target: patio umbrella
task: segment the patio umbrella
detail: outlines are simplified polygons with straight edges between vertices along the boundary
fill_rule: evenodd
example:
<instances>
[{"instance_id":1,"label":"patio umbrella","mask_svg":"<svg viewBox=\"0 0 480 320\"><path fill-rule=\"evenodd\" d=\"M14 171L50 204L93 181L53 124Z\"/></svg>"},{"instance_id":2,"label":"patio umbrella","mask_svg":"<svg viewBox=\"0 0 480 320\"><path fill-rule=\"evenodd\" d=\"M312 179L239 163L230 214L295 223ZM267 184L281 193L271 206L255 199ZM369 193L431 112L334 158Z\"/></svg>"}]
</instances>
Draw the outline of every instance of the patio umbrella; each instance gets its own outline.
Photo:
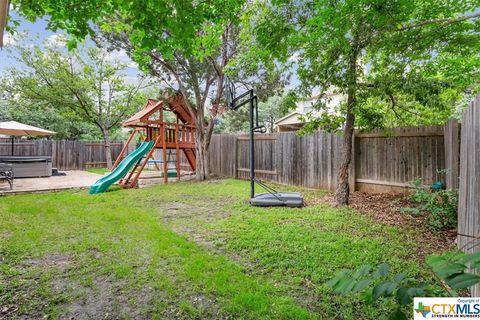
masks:
<instances>
[{"instance_id":1,"label":"patio umbrella","mask_svg":"<svg viewBox=\"0 0 480 320\"><path fill-rule=\"evenodd\" d=\"M55 132L32 126L24 124L14 121L8 121L4 122L0 122L0 135L7 135L12 137L12 155L14 155L14 136L49 136L55 134Z\"/></svg>"}]
</instances>

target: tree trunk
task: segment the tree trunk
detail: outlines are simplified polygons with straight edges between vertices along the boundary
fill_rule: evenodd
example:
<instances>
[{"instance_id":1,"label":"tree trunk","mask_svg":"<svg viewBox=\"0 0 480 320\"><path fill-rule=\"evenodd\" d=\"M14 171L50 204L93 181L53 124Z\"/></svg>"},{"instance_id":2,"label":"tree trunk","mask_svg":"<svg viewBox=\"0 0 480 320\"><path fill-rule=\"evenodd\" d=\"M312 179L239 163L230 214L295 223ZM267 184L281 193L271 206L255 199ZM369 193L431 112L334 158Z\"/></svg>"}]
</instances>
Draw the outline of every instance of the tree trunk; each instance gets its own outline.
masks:
<instances>
[{"instance_id":1,"label":"tree trunk","mask_svg":"<svg viewBox=\"0 0 480 320\"><path fill-rule=\"evenodd\" d=\"M104 128L102 131L104 143L104 149L106 158L107 166L108 169L111 169L113 164L112 162L111 147L109 136L109 130Z\"/></svg>"},{"instance_id":2,"label":"tree trunk","mask_svg":"<svg viewBox=\"0 0 480 320\"><path fill-rule=\"evenodd\" d=\"M342 148L342 159L337 176L337 185L334 200L336 205L348 205L349 201L349 168L352 157L352 148L355 120L354 109L356 102L357 72L357 59L360 49L356 47L356 43L354 40L349 58L349 66L347 72L348 89L347 90L347 103L346 118L344 130L344 134Z\"/></svg>"},{"instance_id":3,"label":"tree trunk","mask_svg":"<svg viewBox=\"0 0 480 320\"><path fill-rule=\"evenodd\" d=\"M200 181L206 180L209 176L208 161L207 156L208 158L208 150L204 147L206 146L205 142L206 138L205 133L201 128L202 127L197 126L196 137L196 175L196 179Z\"/></svg>"},{"instance_id":4,"label":"tree trunk","mask_svg":"<svg viewBox=\"0 0 480 320\"><path fill-rule=\"evenodd\" d=\"M337 177L337 185L334 199L336 205L348 205L350 192L349 187L349 167L351 162L352 154L352 143L354 128L355 116L352 109L354 102L354 98L349 95L348 99L348 103L342 148L342 160L339 169Z\"/></svg>"},{"instance_id":5,"label":"tree trunk","mask_svg":"<svg viewBox=\"0 0 480 320\"><path fill-rule=\"evenodd\" d=\"M208 143L206 143L207 133L205 129L204 116L204 109L199 95L197 95L197 112L195 121L196 123L195 144L196 148L196 180L201 181L208 179L209 175L209 171L206 150L208 150Z\"/></svg>"},{"instance_id":6,"label":"tree trunk","mask_svg":"<svg viewBox=\"0 0 480 320\"><path fill-rule=\"evenodd\" d=\"M205 126L203 101L200 95L197 95L197 106L203 106L201 108L197 107L196 120L195 118L196 126L195 142L196 146L196 179L199 181L207 180L209 177L209 169L208 152L210 144L211 137L213 132L214 122L211 117L207 126Z\"/></svg>"}]
</instances>

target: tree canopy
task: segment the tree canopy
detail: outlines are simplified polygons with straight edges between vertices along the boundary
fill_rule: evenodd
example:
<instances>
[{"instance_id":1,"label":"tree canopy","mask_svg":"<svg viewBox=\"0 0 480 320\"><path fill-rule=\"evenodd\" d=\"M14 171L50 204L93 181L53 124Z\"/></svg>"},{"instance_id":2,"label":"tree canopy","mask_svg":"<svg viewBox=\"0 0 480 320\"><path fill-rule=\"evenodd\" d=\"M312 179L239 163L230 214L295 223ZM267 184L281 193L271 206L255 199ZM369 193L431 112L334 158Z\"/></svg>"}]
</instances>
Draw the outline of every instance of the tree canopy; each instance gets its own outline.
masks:
<instances>
[{"instance_id":1,"label":"tree canopy","mask_svg":"<svg viewBox=\"0 0 480 320\"><path fill-rule=\"evenodd\" d=\"M279 96L271 96L265 101L260 101L258 104L258 118L259 124L264 125L268 133L271 133L275 131L274 125L277 120L286 115L287 111L282 107L283 97ZM219 119L219 124L215 127L217 133L246 133L249 129L249 112L245 107L232 112L228 112Z\"/></svg>"},{"instance_id":2,"label":"tree canopy","mask_svg":"<svg viewBox=\"0 0 480 320\"><path fill-rule=\"evenodd\" d=\"M344 142L342 164L339 171L336 199L338 204L348 203L348 169L351 157L351 146L354 126L381 127L403 123L417 124L435 119L443 120L452 114L452 102L459 98L465 91L475 89L478 84L480 37L480 15L478 11L478 1L409 0L377 1L368 0L342 1L319 0L313 1L299 1L280 0L276 1L259 1L250 6L243 20L244 39L250 48L249 59L253 65L270 61L292 65L299 80L297 92L307 95L316 88L321 94L316 108L321 111L321 116L311 118L305 129L311 131L324 127L336 130L343 126ZM345 96L345 102L340 113L332 114L325 109L321 99L330 90Z\"/></svg>"},{"instance_id":3,"label":"tree canopy","mask_svg":"<svg viewBox=\"0 0 480 320\"><path fill-rule=\"evenodd\" d=\"M106 1L84 0L63 1L51 0L42 1L20 0L12 0L14 10L23 16L32 21L40 17L48 17L48 27L54 31L58 29L65 30L73 38L69 40L69 46L74 47L88 36L94 37L96 32L95 27L107 32L114 31L127 33L134 48L137 62L148 62L150 52L154 50L160 52L167 58L173 57L174 52L180 50L187 55L202 58L207 57L221 44L219 37L223 34L225 25L234 20L245 1L237 0L186 1L179 0L173 1L168 0L152 1L135 0L131 1L121 0L110 0Z\"/></svg>"},{"instance_id":4,"label":"tree canopy","mask_svg":"<svg viewBox=\"0 0 480 320\"><path fill-rule=\"evenodd\" d=\"M110 62L106 52L97 48L83 48L74 52L66 52L59 47L43 47L35 46L31 48L19 46L14 51L23 68L9 68L2 78L0 87L4 93L4 98L9 105L14 106L16 110L11 110L10 114L14 116L21 112L23 117L28 117L41 119L46 117L50 121L56 121L60 123L48 124L49 129L54 127L62 129L64 136L75 130L93 129L97 132L90 136L101 136L105 142L108 165L112 165L109 144L111 131L119 128L122 121L133 112L144 104L145 97L140 91L142 84L141 80L137 85L125 84L124 73L126 66L118 62ZM71 129L69 125L78 127ZM25 113L20 111L29 110Z\"/></svg>"},{"instance_id":5,"label":"tree canopy","mask_svg":"<svg viewBox=\"0 0 480 320\"><path fill-rule=\"evenodd\" d=\"M274 1L270 4L262 1L258 2L247 11L243 38L252 49L249 57L252 65L274 60L291 65L299 80L297 92L308 96L315 88L324 93L333 90L346 95L353 86L356 92L358 126L363 127L381 127L405 124L430 124L434 121L442 122L453 113L453 105L466 90L476 90L478 85L479 63L479 34L480 28L478 8L478 1L415 1L411 0L379 1L362 0L344 2L332 1ZM353 59L354 54L356 67L353 76L348 71ZM323 123L319 121L316 128L321 127ZM320 99L317 108L322 110Z\"/></svg>"}]
</instances>

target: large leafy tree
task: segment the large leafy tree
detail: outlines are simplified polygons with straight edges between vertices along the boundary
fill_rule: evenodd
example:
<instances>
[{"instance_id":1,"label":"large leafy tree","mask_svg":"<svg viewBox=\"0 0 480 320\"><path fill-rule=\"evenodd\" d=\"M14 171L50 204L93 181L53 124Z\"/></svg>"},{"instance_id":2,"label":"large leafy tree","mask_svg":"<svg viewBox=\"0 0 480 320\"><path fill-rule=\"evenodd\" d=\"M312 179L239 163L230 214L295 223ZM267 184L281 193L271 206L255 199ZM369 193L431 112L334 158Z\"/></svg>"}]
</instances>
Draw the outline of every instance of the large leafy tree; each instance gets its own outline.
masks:
<instances>
[{"instance_id":1,"label":"large leafy tree","mask_svg":"<svg viewBox=\"0 0 480 320\"><path fill-rule=\"evenodd\" d=\"M148 52L144 52L140 58L131 39L132 30L124 30L120 32L113 30L104 30L95 35L95 40L99 46L115 50L125 50L129 56L135 59L140 59L144 71L161 82L164 87L180 93L186 98L185 103L196 123L195 139L196 143L196 175L199 180L204 180L209 176L208 152L216 118L222 105L224 74L224 70L231 58L235 54L236 36L238 28L229 24L224 26L223 32L220 36L221 45L206 56L201 58L186 51L182 48L176 48L171 56L155 49Z\"/></svg>"},{"instance_id":2,"label":"large leafy tree","mask_svg":"<svg viewBox=\"0 0 480 320\"><path fill-rule=\"evenodd\" d=\"M444 119L452 113L450 104L463 90L474 87L479 75L480 24L477 0L456 1L430 0L363 0L335 1L328 0L302 1L279 0L255 2L244 15L244 39L250 48L249 57L252 65L274 60L292 64L300 83L297 91L308 95L314 88L323 94L334 91L344 95L345 100L340 113L333 114L324 109L320 98L317 107L323 113L304 128L311 131L324 127L335 130L339 124L343 129L343 154L338 174L335 198L337 204L347 204L349 196L349 168L351 160L353 131L357 123L366 127L382 127L389 123L414 122L431 119Z\"/></svg>"},{"instance_id":3,"label":"large leafy tree","mask_svg":"<svg viewBox=\"0 0 480 320\"><path fill-rule=\"evenodd\" d=\"M80 140L96 140L101 139L101 135L97 127L77 117L72 117L72 114L67 114L61 111L62 106L54 106L38 103L32 104L31 102L24 100L19 96L15 97L8 95L5 100L0 101L0 121L6 121L13 120L55 131L55 139Z\"/></svg>"},{"instance_id":4,"label":"large leafy tree","mask_svg":"<svg viewBox=\"0 0 480 320\"><path fill-rule=\"evenodd\" d=\"M140 99L145 99L139 91L141 83L134 85L125 84L124 71L126 66L118 62L110 62L106 52L96 48L87 48L73 52L67 52L58 47L51 47L41 48L37 46L31 48L19 46L15 53L23 67L9 69L2 78L1 85L6 100L12 105L18 105L39 111L38 115L50 115L50 120L62 121L66 119L73 123L85 123L96 128L104 142L108 168L112 166L110 143L111 131L119 127L120 123L138 107ZM57 118L51 114L57 113Z\"/></svg>"},{"instance_id":5,"label":"large leafy tree","mask_svg":"<svg viewBox=\"0 0 480 320\"><path fill-rule=\"evenodd\" d=\"M254 87L261 102L260 106L260 121L268 123L270 130L273 126L273 122L278 116L279 108L272 100L270 106L264 103L268 97L283 90L286 79L278 70L262 68L254 74L242 69L230 68L231 63L239 56L237 47L239 28L235 23L226 23L223 27L223 33L218 35L219 46L204 57L190 54L182 48L176 48L171 57L158 50L153 50L148 53L149 59L144 66L145 71L162 82L164 86L180 92L187 98L186 103L196 121L196 149L197 159L196 174L198 179L203 180L209 176L208 151L215 124L219 122L225 126L218 129L226 131L237 132L244 128L248 128L248 118L244 109L233 112L227 112L223 119L218 119L224 114L226 107L223 102L223 97L225 73L229 72L231 77L242 80L238 81L244 87ZM113 30L104 30L95 35L94 39L99 46L115 50L124 50L135 59L136 51L131 38L131 30L124 30L120 32Z\"/></svg>"},{"instance_id":6,"label":"large leafy tree","mask_svg":"<svg viewBox=\"0 0 480 320\"><path fill-rule=\"evenodd\" d=\"M17 0L12 2L16 11L27 18L48 17L49 27L53 30L59 28L67 31L72 38L68 44L72 47L89 35L95 38L97 27L105 34L112 34L130 47L128 51L142 69L165 79L186 97L188 107L196 119L197 179L204 179L208 177L208 148L216 112L214 107L219 104L223 92L223 68L228 62L230 56L235 53L235 47L231 46L235 30L234 23L244 1L236 0L191 1L173 0L148 1L140 0L115 0L98 2L93 0L58 1L54 0L38 1ZM205 127L205 119L209 123Z\"/></svg>"}]
</instances>

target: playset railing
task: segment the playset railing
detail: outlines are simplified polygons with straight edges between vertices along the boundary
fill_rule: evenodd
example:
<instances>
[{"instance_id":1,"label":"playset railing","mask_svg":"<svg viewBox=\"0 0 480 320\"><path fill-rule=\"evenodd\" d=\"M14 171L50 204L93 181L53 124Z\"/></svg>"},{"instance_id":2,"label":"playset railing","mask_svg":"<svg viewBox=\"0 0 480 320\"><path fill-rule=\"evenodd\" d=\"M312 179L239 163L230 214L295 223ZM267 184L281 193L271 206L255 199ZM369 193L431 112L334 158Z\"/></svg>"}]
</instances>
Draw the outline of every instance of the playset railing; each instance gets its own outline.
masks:
<instances>
[{"instance_id":1,"label":"playset railing","mask_svg":"<svg viewBox=\"0 0 480 320\"><path fill-rule=\"evenodd\" d=\"M156 140L159 135L164 134L164 139L159 140L159 145L155 145L160 148L164 141L169 147L178 143L179 148L190 147L194 147L195 141L195 126L177 123L172 123L164 122L155 127L151 126L147 128L147 140Z\"/></svg>"}]
</instances>

